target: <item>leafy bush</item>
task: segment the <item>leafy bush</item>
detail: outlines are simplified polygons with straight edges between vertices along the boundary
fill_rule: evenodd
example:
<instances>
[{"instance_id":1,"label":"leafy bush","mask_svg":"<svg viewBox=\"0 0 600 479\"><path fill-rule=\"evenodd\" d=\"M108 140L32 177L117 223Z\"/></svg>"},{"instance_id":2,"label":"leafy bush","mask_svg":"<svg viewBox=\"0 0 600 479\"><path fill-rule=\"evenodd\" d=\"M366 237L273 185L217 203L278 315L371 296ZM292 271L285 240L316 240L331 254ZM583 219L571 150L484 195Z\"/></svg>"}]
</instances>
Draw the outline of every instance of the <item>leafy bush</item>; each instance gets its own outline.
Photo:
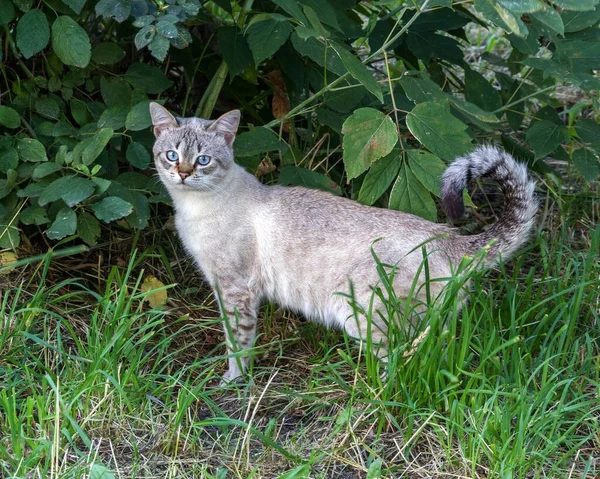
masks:
<instances>
[{"instance_id":1,"label":"leafy bush","mask_svg":"<svg viewBox=\"0 0 600 479\"><path fill-rule=\"evenodd\" d=\"M439 195L438 179L448 160L469 150L474 142L497 136L505 146L543 173L552 171L542 160L548 155L570 162L588 182L599 177L600 128L593 116L598 114L600 54L600 0L477 0L471 2L444 0L245 0L243 4L221 0L142 0L58 1L6 0L0 3L0 25L4 32L0 108L0 248L17 248L22 234L31 235L40 228L50 240L70 241L78 238L93 246L101 234L101 224L116 221L125 228L145 228L151 215L151 204L169 201L152 174L149 100L159 100L181 115L212 116L213 110L242 109L247 129L236 139L237 160L251 171L283 184L302 184L349 195L365 203L384 205L436 219L435 197ZM555 93L563 83L582 90L579 100L565 105ZM477 34L489 28L488 45L478 45Z\"/></svg>"}]
</instances>

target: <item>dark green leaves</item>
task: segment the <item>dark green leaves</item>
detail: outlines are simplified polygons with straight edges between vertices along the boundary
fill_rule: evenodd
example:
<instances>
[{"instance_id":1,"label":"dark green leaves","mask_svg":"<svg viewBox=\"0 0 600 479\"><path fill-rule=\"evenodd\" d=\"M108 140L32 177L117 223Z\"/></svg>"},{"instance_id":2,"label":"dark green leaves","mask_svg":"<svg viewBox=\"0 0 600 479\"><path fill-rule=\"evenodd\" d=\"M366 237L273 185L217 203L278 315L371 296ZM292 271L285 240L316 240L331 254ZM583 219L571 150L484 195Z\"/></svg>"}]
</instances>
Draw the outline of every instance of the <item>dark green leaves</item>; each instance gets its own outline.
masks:
<instances>
[{"instance_id":1,"label":"dark green leaves","mask_svg":"<svg viewBox=\"0 0 600 479\"><path fill-rule=\"evenodd\" d=\"M238 135L234 143L234 149L236 156L243 157L251 156L270 151L286 149L286 145L279 140L277 136L270 129L259 127Z\"/></svg>"},{"instance_id":2,"label":"dark green leaves","mask_svg":"<svg viewBox=\"0 0 600 479\"><path fill-rule=\"evenodd\" d=\"M127 148L126 157L130 164L140 169L146 169L149 167L151 159L150 155L146 149L142 144L136 142L132 142Z\"/></svg>"},{"instance_id":3,"label":"dark green leaves","mask_svg":"<svg viewBox=\"0 0 600 479\"><path fill-rule=\"evenodd\" d=\"M396 128L391 118L379 111L372 108L359 108L344 122L342 130L343 136L343 159L348 179L355 178L368 169L370 165L385 155L389 154L398 140Z\"/></svg>"},{"instance_id":4,"label":"dark green leaves","mask_svg":"<svg viewBox=\"0 0 600 479\"><path fill-rule=\"evenodd\" d=\"M148 94L159 94L171 87L172 83L163 73L158 67L142 63L133 63L124 76L134 87L139 89Z\"/></svg>"},{"instance_id":5,"label":"dark green leaves","mask_svg":"<svg viewBox=\"0 0 600 479\"><path fill-rule=\"evenodd\" d=\"M435 203L430 194L416 178L406 163L404 163L390 194L389 207L395 209L420 216L431 221L435 221L437 217Z\"/></svg>"},{"instance_id":6,"label":"dark green leaves","mask_svg":"<svg viewBox=\"0 0 600 479\"><path fill-rule=\"evenodd\" d=\"M52 42L53 50L63 63L81 68L87 67L91 57L91 45L88 35L82 27L70 17L66 16L60 16L54 22L52 26Z\"/></svg>"},{"instance_id":7,"label":"dark green leaves","mask_svg":"<svg viewBox=\"0 0 600 479\"><path fill-rule=\"evenodd\" d=\"M361 203L371 205L385 193L396 177L400 168L402 160L400 149L394 149L391 153L378 161L369 169L362 183L358 198Z\"/></svg>"},{"instance_id":8,"label":"dark green leaves","mask_svg":"<svg viewBox=\"0 0 600 479\"><path fill-rule=\"evenodd\" d=\"M58 240L75 233L77 225L77 217L74 211L68 207L63 207L57 214L54 222L46 232L49 239Z\"/></svg>"},{"instance_id":9,"label":"dark green leaves","mask_svg":"<svg viewBox=\"0 0 600 479\"><path fill-rule=\"evenodd\" d=\"M125 125L128 130L138 131L143 130L147 128L152 124L150 115L149 110L149 105L150 101L145 100L135 105L130 111L127 116Z\"/></svg>"},{"instance_id":10,"label":"dark green leaves","mask_svg":"<svg viewBox=\"0 0 600 479\"><path fill-rule=\"evenodd\" d=\"M8 128L12 129L17 128L20 124L20 118L18 113L13 109L9 107L4 106L0 106L0 124Z\"/></svg>"},{"instance_id":11,"label":"dark green leaves","mask_svg":"<svg viewBox=\"0 0 600 479\"><path fill-rule=\"evenodd\" d=\"M17 141L17 149L19 156L22 161L31 162L35 162L48 161L48 160L44 146L37 140L30 138L22 138Z\"/></svg>"},{"instance_id":12,"label":"dark green leaves","mask_svg":"<svg viewBox=\"0 0 600 479\"><path fill-rule=\"evenodd\" d=\"M575 129L577 134L582 142L590 144L593 148L600 152L600 124L599 124L592 120L586 119L582 119L577 122Z\"/></svg>"},{"instance_id":13,"label":"dark green leaves","mask_svg":"<svg viewBox=\"0 0 600 479\"><path fill-rule=\"evenodd\" d=\"M345 67L352 76L361 83L372 93L377 97L380 102L383 102L383 96L380 88L372 74L358 58L339 44L333 43L333 48L340 58Z\"/></svg>"},{"instance_id":14,"label":"dark green leaves","mask_svg":"<svg viewBox=\"0 0 600 479\"><path fill-rule=\"evenodd\" d=\"M471 147L471 140L465 131L467 126L450 113L447 103L436 102L419 103L407 116L406 123L411 132L421 143L438 156L447 160L451 160L468 152Z\"/></svg>"},{"instance_id":15,"label":"dark green leaves","mask_svg":"<svg viewBox=\"0 0 600 479\"><path fill-rule=\"evenodd\" d=\"M17 26L17 33L16 37L17 45L25 58L29 58L39 52L46 47L50 38L50 28L45 14L40 10L36 9L32 9L22 16Z\"/></svg>"},{"instance_id":16,"label":"dark green leaves","mask_svg":"<svg viewBox=\"0 0 600 479\"><path fill-rule=\"evenodd\" d=\"M597 156L591 150L584 148L575 151L572 156L573 164L582 176L589 182L597 180L600 175L600 162Z\"/></svg>"},{"instance_id":17,"label":"dark green leaves","mask_svg":"<svg viewBox=\"0 0 600 479\"><path fill-rule=\"evenodd\" d=\"M536 159L539 159L544 157L556 149L565 138L565 133L566 131L564 127L548 120L542 120L534 123L528 130L526 136L527 141L534 150Z\"/></svg>"},{"instance_id":18,"label":"dark green leaves","mask_svg":"<svg viewBox=\"0 0 600 479\"><path fill-rule=\"evenodd\" d=\"M92 210L97 218L107 223L128 215L133 211L133 206L128 202L119 197L114 196L108 197L97 203L92 206Z\"/></svg>"},{"instance_id":19,"label":"dark green leaves","mask_svg":"<svg viewBox=\"0 0 600 479\"><path fill-rule=\"evenodd\" d=\"M39 198L39 204L42 206L55 201L61 199L69 206L74 206L91 196L94 192L95 186L93 182L84 178L72 176L66 176L55 180L46 187Z\"/></svg>"},{"instance_id":20,"label":"dark green leaves","mask_svg":"<svg viewBox=\"0 0 600 479\"><path fill-rule=\"evenodd\" d=\"M230 74L232 77L242 72L252 64L252 54L245 38L237 27L221 27L218 32L218 44L220 52L228 66Z\"/></svg>"},{"instance_id":21,"label":"dark green leaves","mask_svg":"<svg viewBox=\"0 0 600 479\"><path fill-rule=\"evenodd\" d=\"M115 64L119 62L125 57L125 53L121 47L115 43L109 42L105 42L96 45L92 50L91 55L92 60L96 63L106 65L111 65Z\"/></svg>"},{"instance_id":22,"label":"dark green leaves","mask_svg":"<svg viewBox=\"0 0 600 479\"><path fill-rule=\"evenodd\" d=\"M339 186L325 175L314 171L292 165L286 165L281 169L278 180L278 183L282 185L297 185L331 192L337 195L341 195L341 191Z\"/></svg>"},{"instance_id":23,"label":"dark green leaves","mask_svg":"<svg viewBox=\"0 0 600 479\"><path fill-rule=\"evenodd\" d=\"M252 23L247 30L247 38L248 44L257 65L266 59L271 57L287 40L292 30L291 24L284 18L277 16L269 16L266 19Z\"/></svg>"}]
</instances>

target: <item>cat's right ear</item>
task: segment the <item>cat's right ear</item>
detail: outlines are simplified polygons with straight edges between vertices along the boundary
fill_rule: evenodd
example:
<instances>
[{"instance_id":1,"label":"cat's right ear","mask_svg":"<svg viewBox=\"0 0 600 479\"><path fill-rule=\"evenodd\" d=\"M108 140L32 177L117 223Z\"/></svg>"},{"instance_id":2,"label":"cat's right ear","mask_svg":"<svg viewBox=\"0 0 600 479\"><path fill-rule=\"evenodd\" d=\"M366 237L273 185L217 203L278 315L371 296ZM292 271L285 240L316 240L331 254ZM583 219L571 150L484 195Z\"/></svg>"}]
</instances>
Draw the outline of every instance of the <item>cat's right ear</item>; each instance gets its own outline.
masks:
<instances>
[{"instance_id":1,"label":"cat's right ear","mask_svg":"<svg viewBox=\"0 0 600 479\"><path fill-rule=\"evenodd\" d=\"M158 138L163 131L169 128L177 127L178 123L175 117L165 108L159 104L155 102L150 102L149 107L150 113L152 121L154 134Z\"/></svg>"}]
</instances>

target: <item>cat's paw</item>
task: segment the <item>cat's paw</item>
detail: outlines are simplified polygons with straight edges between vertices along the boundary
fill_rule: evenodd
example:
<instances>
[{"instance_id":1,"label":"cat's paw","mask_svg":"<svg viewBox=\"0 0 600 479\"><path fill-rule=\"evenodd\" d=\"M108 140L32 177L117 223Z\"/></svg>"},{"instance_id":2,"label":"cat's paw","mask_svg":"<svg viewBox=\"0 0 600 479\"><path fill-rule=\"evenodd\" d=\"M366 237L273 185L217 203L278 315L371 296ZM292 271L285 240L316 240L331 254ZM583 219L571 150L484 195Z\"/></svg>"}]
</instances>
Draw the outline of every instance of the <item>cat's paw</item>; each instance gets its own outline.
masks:
<instances>
[{"instance_id":1,"label":"cat's paw","mask_svg":"<svg viewBox=\"0 0 600 479\"><path fill-rule=\"evenodd\" d=\"M238 370L233 370L229 369L223 376L219 384L220 387L226 387L234 383L240 382L243 378L242 373Z\"/></svg>"}]
</instances>

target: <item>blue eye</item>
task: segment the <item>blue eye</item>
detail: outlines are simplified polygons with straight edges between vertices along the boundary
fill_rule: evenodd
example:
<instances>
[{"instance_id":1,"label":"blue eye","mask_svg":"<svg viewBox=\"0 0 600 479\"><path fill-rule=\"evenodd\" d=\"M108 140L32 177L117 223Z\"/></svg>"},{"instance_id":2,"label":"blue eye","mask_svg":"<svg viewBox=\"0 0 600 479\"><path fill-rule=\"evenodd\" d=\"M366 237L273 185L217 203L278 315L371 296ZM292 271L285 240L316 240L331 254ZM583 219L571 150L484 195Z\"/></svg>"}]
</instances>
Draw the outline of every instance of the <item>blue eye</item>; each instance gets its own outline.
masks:
<instances>
[{"instance_id":1,"label":"blue eye","mask_svg":"<svg viewBox=\"0 0 600 479\"><path fill-rule=\"evenodd\" d=\"M197 159L197 163L201 166L205 166L209 164L211 160L211 157L207 155L200 155Z\"/></svg>"},{"instance_id":2,"label":"blue eye","mask_svg":"<svg viewBox=\"0 0 600 479\"><path fill-rule=\"evenodd\" d=\"M173 150L169 150L166 154L166 158L170 161L174 161L173 162L178 160L178 154L177 152Z\"/></svg>"}]
</instances>

